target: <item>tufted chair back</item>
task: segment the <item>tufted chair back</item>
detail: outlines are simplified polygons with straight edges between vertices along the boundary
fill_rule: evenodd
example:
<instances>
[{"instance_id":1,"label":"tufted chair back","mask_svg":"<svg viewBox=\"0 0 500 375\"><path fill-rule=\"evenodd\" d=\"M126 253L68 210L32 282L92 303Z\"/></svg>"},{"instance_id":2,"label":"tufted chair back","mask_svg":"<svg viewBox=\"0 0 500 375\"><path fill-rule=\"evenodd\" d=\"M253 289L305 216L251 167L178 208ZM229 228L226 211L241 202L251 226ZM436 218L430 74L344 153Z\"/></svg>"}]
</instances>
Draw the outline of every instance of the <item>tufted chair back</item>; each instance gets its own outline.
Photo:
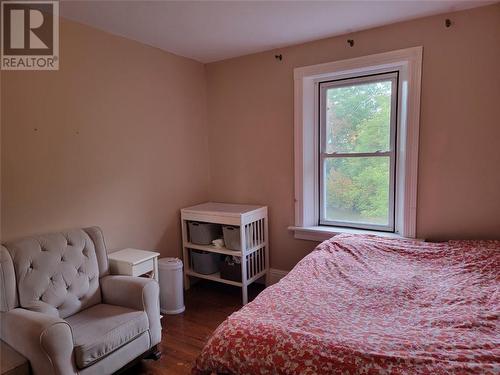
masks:
<instances>
[{"instance_id":1,"label":"tufted chair back","mask_svg":"<svg viewBox=\"0 0 500 375\"><path fill-rule=\"evenodd\" d=\"M98 227L76 229L63 232L29 237L5 244L12 259L17 287L18 301L20 307L64 318L72 315L86 308L101 302L99 279L109 273L107 255L102 232Z\"/></svg>"},{"instance_id":2,"label":"tufted chair back","mask_svg":"<svg viewBox=\"0 0 500 375\"><path fill-rule=\"evenodd\" d=\"M2 282L0 292L0 312L5 312L17 307L18 307L15 274L12 259L7 249L3 246L1 246L0 251L0 281Z\"/></svg>"}]
</instances>

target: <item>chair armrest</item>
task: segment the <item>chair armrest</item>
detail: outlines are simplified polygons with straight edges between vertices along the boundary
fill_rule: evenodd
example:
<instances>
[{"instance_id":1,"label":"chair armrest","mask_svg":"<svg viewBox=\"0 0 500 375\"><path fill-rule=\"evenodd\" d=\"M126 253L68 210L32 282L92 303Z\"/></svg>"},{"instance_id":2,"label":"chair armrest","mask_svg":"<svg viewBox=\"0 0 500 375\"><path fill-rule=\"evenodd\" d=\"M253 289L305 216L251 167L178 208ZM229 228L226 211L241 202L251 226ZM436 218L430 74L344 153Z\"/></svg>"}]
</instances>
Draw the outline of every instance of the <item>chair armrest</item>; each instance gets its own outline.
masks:
<instances>
[{"instance_id":1,"label":"chair armrest","mask_svg":"<svg viewBox=\"0 0 500 375\"><path fill-rule=\"evenodd\" d=\"M146 278L138 277L115 275L102 277L100 281L103 303L121 306L137 310L145 311L148 317L149 321L151 340L151 345L157 345L161 340L161 330L159 300L159 288L158 284L155 280Z\"/></svg>"},{"instance_id":2,"label":"chair armrest","mask_svg":"<svg viewBox=\"0 0 500 375\"><path fill-rule=\"evenodd\" d=\"M42 374L54 374L58 375L75 374L77 373L75 364L73 358L73 340L71 328L67 322L57 317L20 308L16 308L0 314L1 325L0 326L0 338L17 351L29 360L32 370L35 375Z\"/></svg>"}]
</instances>

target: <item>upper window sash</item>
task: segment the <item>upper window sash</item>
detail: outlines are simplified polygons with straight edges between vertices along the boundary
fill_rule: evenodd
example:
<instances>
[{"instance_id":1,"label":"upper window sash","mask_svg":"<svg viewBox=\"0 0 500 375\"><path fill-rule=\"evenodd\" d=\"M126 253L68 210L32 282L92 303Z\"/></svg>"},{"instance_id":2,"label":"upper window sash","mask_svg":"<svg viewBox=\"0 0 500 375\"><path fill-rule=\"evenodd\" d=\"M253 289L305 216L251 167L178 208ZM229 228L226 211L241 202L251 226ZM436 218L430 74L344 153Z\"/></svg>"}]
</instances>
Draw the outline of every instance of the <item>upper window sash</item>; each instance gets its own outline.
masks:
<instances>
[{"instance_id":1,"label":"upper window sash","mask_svg":"<svg viewBox=\"0 0 500 375\"><path fill-rule=\"evenodd\" d=\"M399 71L390 71L392 72L365 76L356 76L349 78L345 78L338 80L318 82L319 92L319 100L320 153L326 156L349 156L349 154L357 154L374 155L383 152L395 152L395 146L397 115L398 81ZM388 150L376 150L373 152L359 153L361 152L339 152L327 153L326 118L327 113L326 108L326 98L328 90L334 88L348 87L372 83L382 82L383 81L391 81L391 117L390 122L391 130Z\"/></svg>"}]
</instances>

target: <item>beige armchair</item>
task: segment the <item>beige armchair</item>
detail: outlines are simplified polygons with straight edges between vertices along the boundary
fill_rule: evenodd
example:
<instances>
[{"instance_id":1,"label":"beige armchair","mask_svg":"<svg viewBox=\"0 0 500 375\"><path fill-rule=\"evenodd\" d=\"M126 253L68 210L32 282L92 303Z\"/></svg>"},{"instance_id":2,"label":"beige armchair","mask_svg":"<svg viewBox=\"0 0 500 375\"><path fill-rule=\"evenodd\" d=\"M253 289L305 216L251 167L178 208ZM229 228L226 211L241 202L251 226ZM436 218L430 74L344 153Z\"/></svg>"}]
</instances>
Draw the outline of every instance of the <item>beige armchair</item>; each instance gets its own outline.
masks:
<instances>
[{"instance_id":1,"label":"beige armchair","mask_svg":"<svg viewBox=\"0 0 500 375\"><path fill-rule=\"evenodd\" d=\"M159 306L159 288L157 282L151 279L109 275L108 260L102 232L99 228L95 227L31 237L5 244L0 251L0 338L28 359L34 375L43 374L111 374L135 359L144 355L159 356L156 346L161 342L161 330Z\"/></svg>"}]
</instances>

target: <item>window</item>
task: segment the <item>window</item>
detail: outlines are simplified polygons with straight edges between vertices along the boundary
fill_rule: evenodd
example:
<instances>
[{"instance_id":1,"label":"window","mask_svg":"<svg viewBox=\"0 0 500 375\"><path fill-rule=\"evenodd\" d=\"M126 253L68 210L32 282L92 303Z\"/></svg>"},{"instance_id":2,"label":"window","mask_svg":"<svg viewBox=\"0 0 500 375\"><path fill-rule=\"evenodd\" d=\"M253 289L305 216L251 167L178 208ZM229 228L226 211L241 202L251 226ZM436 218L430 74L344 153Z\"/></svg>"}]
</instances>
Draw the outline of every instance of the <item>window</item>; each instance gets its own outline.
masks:
<instances>
[{"instance_id":1,"label":"window","mask_svg":"<svg viewBox=\"0 0 500 375\"><path fill-rule=\"evenodd\" d=\"M294 231L296 239L324 240L336 233L347 232L374 232L388 236L416 237L416 210L421 68L422 62L422 46L405 49L311 66L302 67L294 69L295 89L294 116L295 188L295 224L289 228Z\"/></svg>"},{"instance_id":2,"label":"window","mask_svg":"<svg viewBox=\"0 0 500 375\"><path fill-rule=\"evenodd\" d=\"M394 232L394 226L396 155L395 148L398 87L398 71L392 73L328 81L319 83L319 124L320 128L319 167L319 221L319 225L339 226L389 231Z\"/></svg>"}]
</instances>

